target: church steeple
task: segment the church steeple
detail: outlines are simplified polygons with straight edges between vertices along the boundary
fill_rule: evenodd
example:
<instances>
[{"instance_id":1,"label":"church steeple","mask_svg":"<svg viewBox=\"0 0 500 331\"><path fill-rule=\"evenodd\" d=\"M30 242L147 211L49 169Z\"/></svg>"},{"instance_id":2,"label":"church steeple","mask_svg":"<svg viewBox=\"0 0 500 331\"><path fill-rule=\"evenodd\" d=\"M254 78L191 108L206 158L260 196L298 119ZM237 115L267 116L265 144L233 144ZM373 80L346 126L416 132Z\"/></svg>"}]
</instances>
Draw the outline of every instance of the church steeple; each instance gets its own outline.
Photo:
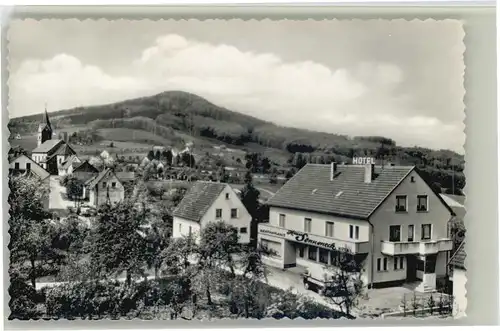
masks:
<instances>
[{"instance_id":1,"label":"church steeple","mask_svg":"<svg viewBox=\"0 0 500 331\"><path fill-rule=\"evenodd\" d=\"M48 128L52 131L52 129L49 118L47 110L47 106L45 103L45 122Z\"/></svg>"},{"instance_id":2,"label":"church steeple","mask_svg":"<svg viewBox=\"0 0 500 331\"><path fill-rule=\"evenodd\" d=\"M46 141L52 139L53 132L48 114L46 105L45 107L45 111L42 115L42 119L40 125L39 123L37 141L37 146L39 146L45 142Z\"/></svg>"}]
</instances>

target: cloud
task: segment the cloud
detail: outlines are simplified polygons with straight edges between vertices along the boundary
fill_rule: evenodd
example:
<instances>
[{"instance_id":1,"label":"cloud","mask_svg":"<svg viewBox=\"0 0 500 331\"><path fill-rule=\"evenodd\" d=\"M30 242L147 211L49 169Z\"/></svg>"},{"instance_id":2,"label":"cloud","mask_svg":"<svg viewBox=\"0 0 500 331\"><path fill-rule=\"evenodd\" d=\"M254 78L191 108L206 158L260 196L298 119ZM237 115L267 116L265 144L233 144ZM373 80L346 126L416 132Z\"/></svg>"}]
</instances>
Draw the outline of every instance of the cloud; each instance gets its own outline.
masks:
<instances>
[{"instance_id":1,"label":"cloud","mask_svg":"<svg viewBox=\"0 0 500 331\"><path fill-rule=\"evenodd\" d=\"M404 72L395 64L376 62L363 62L348 68L331 68L319 63L310 61L286 62L275 54L243 51L230 45L205 43L170 34L159 38L118 75L107 73L99 67L81 63L77 58L63 53L47 60L26 60L11 77L11 114L16 116L39 112L46 101L51 109L56 110L78 106L106 103L155 93L166 90L183 90L198 94L216 104L280 124L352 135L382 135L391 137L400 143L461 150L456 134L460 134L462 129L453 125L444 129L443 123L433 117L418 117L411 95L401 95L397 89L405 80ZM451 134L440 138L444 131Z\"/></svg>"}]
</instances>

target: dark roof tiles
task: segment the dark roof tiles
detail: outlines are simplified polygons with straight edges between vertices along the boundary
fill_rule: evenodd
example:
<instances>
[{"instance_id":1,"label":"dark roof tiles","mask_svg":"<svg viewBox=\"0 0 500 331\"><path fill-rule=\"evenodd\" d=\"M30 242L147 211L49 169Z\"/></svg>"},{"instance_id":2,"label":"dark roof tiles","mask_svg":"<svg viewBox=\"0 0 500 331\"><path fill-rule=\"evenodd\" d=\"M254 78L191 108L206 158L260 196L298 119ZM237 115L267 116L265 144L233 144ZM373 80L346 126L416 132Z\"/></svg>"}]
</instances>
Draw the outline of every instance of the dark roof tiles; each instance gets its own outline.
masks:
<instances>
[{"instance_id":1,"label":"dark roof tiles","mask_svg":"<svg viewBox=\"0 0 500 331\"><path fill-rule=\"evenodd\" d=\"M221 193L223 191L227 184L223 183L210 182L196 181L188 191L178 206L174 211L174 216L197 222L199 222L216 199Z\"/></svg>"},{"instance_id":2,"label":"dark roof tiles","mask_svg":"<svg viewBox=\"0 0 500 331\"><path fill-rule=\"evenodd\" d=\"M338 165L335 178L331 182L330 177L331 165L307 164L293 177L266 203L271 206L303 210L362 219L367 219L372 213L410 172L415 167L407 166L397 166L375 167L376 178L370 183L364 183L365 166Z\"/></svg>"}]
</instances>

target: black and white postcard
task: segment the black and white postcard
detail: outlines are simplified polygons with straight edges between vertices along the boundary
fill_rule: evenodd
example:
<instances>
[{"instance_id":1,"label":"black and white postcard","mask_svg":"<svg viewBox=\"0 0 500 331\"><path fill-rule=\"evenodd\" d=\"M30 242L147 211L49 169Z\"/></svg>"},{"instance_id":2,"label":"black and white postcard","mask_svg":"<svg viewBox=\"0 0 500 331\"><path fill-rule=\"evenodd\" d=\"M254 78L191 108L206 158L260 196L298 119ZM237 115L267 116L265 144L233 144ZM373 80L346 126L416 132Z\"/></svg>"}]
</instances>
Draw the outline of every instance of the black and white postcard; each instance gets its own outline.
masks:
<instances>
[{"instance_id":1,"label":"black and white postcard","mask_svg":"<svg viewBox=\"0 0 500 331\"><path fill-rule=\"evenodd\" d=\"M217 320L222 319L408 319L435 320L461 318L466 312L466 257L464 147L464 30L459 20L292 20L128 20L27 19L12 21L8 29L9 197L9 318L14 320L57 319Z\"/></svg>"}]
</instances>

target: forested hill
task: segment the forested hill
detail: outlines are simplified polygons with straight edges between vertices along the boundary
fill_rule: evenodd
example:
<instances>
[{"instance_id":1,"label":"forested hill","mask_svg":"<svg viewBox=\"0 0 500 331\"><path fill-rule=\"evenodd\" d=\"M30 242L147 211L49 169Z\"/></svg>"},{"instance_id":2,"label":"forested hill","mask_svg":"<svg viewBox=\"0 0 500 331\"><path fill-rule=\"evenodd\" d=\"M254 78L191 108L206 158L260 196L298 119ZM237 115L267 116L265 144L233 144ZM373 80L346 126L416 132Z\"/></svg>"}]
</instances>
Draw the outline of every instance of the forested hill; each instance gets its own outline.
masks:
<instances>
[{"instance_id":1,"label":"forested hill","mask_svg":"<svg viewBox=\"0 0 500 331\"><path fill-rule=\"evenodd\" d=\"M172 134L174 130L184 132L194 136L214 138L226 144L241 145L255 143L265 146L285 150L291 153L291 159L294 153L303 153L302 158L310 162L322 162L325 158L348 162L354 156L373 156L402 164L414 164L440 173L459 172L463 169L463 156L448 150L433 150L416 147L408 148L397 146L393 140L383 137L350 137L343 135L324 133L301 129L284 127L220 107L196 95L180 91L168 91L153 96L138 98L106 105L81 107L51 113L52 120L56 127L63 127L73 125L86 125L90 128L121 127L139 129L150 131L154 128L156 134L167 136ZM41 116L41 114L12 119L9 125L11 132L19 133L35 132ZM464 183L459 182L457 187L463 187Z\"/></svg>"}]
</instances>

